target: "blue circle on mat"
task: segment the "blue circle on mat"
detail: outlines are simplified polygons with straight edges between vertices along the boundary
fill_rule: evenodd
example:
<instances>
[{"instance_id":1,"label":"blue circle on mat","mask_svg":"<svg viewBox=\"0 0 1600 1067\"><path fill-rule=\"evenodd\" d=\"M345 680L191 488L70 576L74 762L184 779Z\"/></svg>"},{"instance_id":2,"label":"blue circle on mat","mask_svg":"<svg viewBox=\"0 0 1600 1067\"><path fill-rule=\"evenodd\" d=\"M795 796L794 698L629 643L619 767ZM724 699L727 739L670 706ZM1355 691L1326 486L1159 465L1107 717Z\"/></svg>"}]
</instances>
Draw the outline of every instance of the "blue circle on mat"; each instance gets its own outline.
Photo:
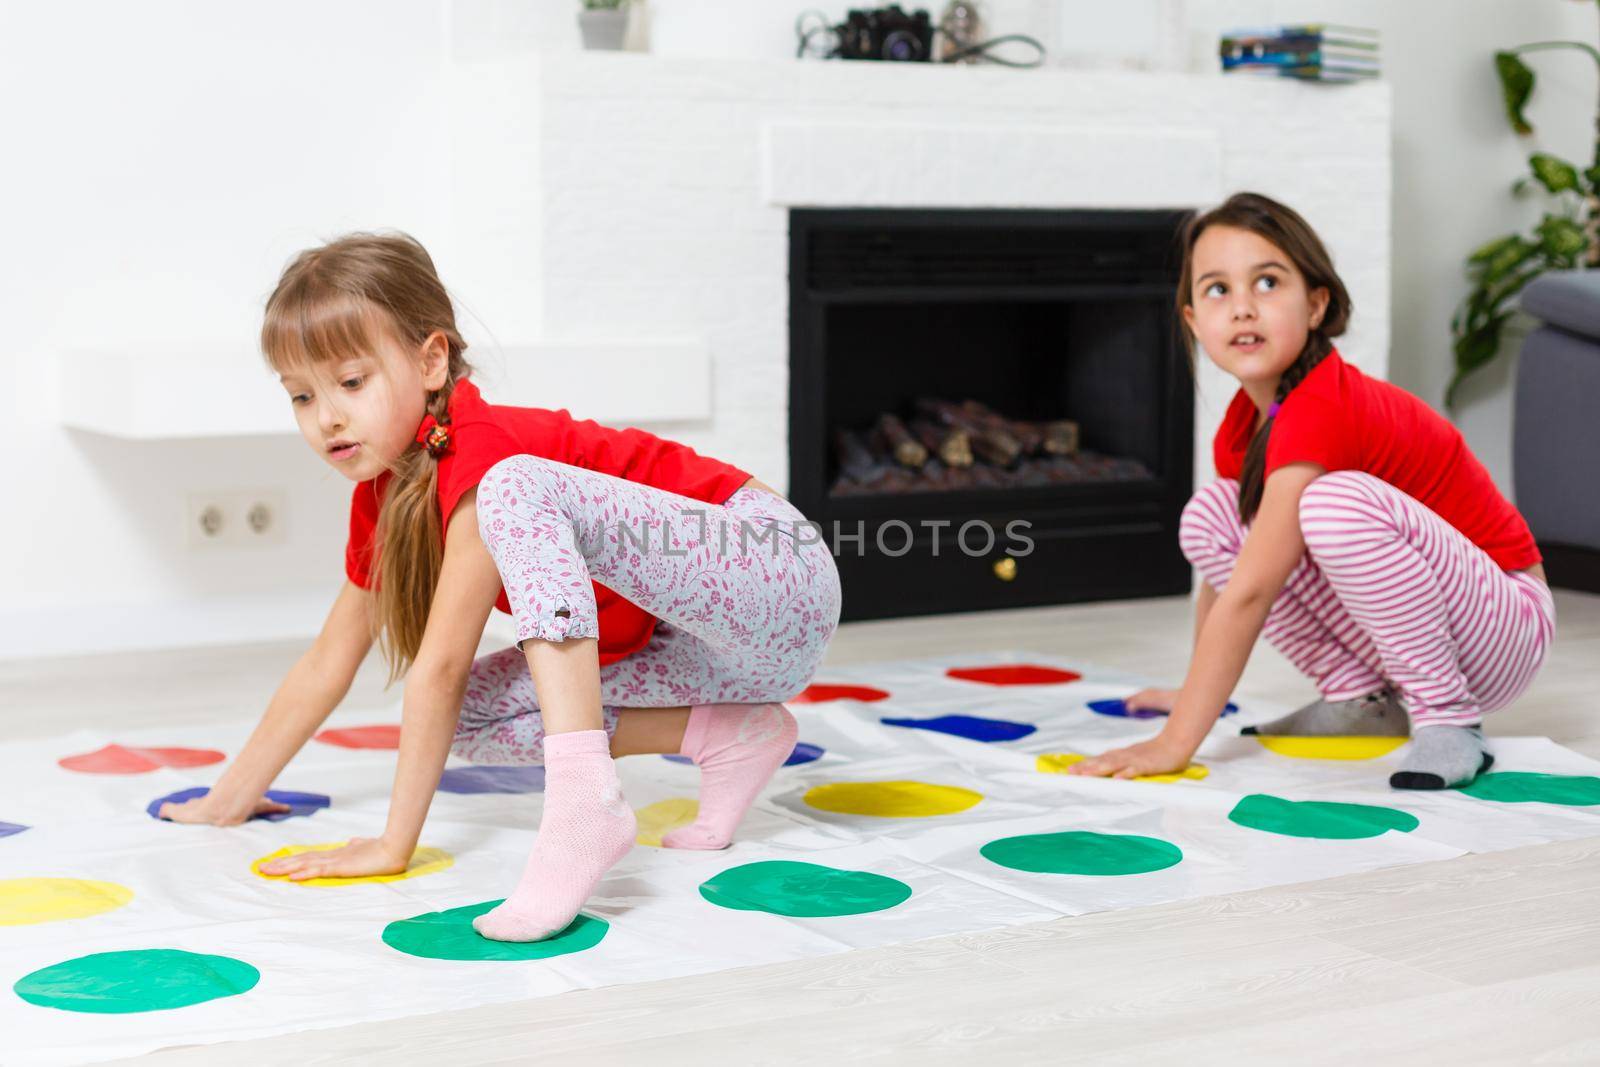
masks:
<instances>
[{"instance_id":1,"label":"blue circle on mat","mask_svg":"<svg viewBox=\"0 0 1600 1067\"><path fill-rule=\"evenodd\" d=\"M1140 719L1147 719L1165 717L1169 713L1152 709L1142 709L1132 712L1128 711L1123 700L1119 699L1090 701L1088 705L1094 713L1107 716ZM1223 716L1237 713L1239 708L1230 701L1222 711Z\"/></svg>"},{"instance_id":2,"label":"blue circle on mat","mask_svg":"<svg viewBox=\"0 0 1600 1067\"><path fill-rule=\"evenodd\" d=\"M794 749L784 762L783 766L792 766L811 762L817 760L823 755L825 750L819 746L803 742L797 742Z\"/></svg>"},{"instance_id":3,"label":"blue circle on mat","mask_svg":"<svg viewBox=\"0 0 1600 1067\"><path fill-rule=\"evenodd\" d=\"M538 765L477 765L447 769L443 773L438 787L439 791L458 794L523 794L543 791L545 784L545 767Z\"/></svg>"},{"instance_id":4,"label":"blue circle on mat","mask_svg":"<svg viewBox=\"0 0 1600 1067\"><path fill-rule=\"evenodd\" d=\"M275 813L251 816L252 819L263 819L269 821L282 821L292 817L313 815L316 811L329 807L332 801L327 795L290 791L268 790L265 795L266 799L291 806L290 813ZM147 806L147 813L154 818L159 818L160 807L167 802L179 803L205 796L209 793L209 787L192 787L157 798Z\"/></svg>"},{"instance_id":5,"label":"blue circle on mat","mask_svg":"<svg viewBox=\"0 0 1600 1067\"><path fill-rule=\"evenodd\" d=\"M804 742L797 742L794 749L781 766L792 766L812 762L820 758L826 752L822 747ZM663 758L671 762L682 764L693 764L691 758L678 754L664 754Z\"/></svg>"},{"instance_id":6,"label":"blue circle on mat","mask_svg":"<svg viewBox=\"0 0 1600 1067\"><path fill-rule=\"evenodd\" d=\"M879 721L886 725L932 731L984 742L1012 741L1029 735L1038 730L1035 725L1005 720L963 715L947 715L928 719L898 718L883 718Z\"/></svg>"},{"instance_id":7,"label":"blue circle on mat","mask_svg":"<svg viewBox=\"0 0 1600 1067\"><path fill-rule=\"evenodd\" d=\"M29 827L22 825L5 822L0 822L0 838L9 836L26 831Z\"/></svg>"}]
</instances>

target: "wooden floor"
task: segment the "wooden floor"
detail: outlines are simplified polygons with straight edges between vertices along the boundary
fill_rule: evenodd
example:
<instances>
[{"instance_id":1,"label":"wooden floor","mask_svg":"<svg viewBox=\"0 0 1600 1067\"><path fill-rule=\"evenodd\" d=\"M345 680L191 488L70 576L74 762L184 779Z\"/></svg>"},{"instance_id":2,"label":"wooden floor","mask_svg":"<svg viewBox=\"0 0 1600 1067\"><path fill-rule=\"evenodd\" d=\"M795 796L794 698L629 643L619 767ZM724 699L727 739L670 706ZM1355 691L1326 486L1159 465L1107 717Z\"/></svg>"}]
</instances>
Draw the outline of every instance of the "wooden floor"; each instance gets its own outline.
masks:
<instances>
[{"instance_id":1,"label":"wooden floor","mask_svg":"<svg viewBox=\"0 0 1600 1067\"><path fill-rule=\"evenodd\" d=\"M162 1050L140 1064L517 1063L570 1054L587 1067L603 1064L907 1063L1286 1064L1600 1064L1600 837L1161 906L1100 914L672 981L602 988L522 1002L240 1043ZM46 735L73 728L192 723L259 712L239 695L265 696L298 652L295 646L0 663L0 728L8 737ZM843 628L829 655L832 664L987 650L1033 650L1132 671L1175 685L1185 666L1191 624L1184 600L1152 601L856 624ZM1488 720L1490 734L1543 735L1600 759L1600 597L1561 593L1557 644L1539 680L1518 705ZM1288 704L1312 695L1291 667L1265 648L1253 658L1240 694ZM390 703L375 664L369 664L348 699L357 705Z\"/></svg>"}]
</instances>

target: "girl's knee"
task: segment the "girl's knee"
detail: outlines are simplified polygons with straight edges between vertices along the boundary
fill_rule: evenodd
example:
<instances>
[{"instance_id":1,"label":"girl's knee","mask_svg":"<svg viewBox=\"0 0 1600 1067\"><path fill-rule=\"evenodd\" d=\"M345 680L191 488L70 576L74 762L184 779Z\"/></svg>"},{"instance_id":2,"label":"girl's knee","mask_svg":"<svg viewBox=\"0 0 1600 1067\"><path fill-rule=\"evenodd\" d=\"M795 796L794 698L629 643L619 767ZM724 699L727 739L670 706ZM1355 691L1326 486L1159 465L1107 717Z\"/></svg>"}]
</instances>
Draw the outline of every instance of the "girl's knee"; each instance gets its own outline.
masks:
<instances>
[{"instance_id":1,"label":"girl's knee","mask_svg":"<svg viewBox=\"0 0 1600 1067\"><path fill-rule=\"evenodd\" d=\"M479 482L479 491L497 501L530 493L533 486L544 483L556 476L560 464L542 457L525 454L519 454L502 459L487 470Z\"/></svg>"},{"instance_id":2,"label":"girl's knee","mask_svg":"<svg viewBox=\"0 0 1600 1067\"><path fill-rule=\"evenodd\" d=\"M1375 488L1386 484L1374 476L1363 471L1353 470L1337 470L1323 473L1313 480L1301 494L1301 508L1306 507L1308 501L1322 506L1335 507L1344 506L1352 502L1373 500Z\"/></svg>"},{"instance_id":3,"label":"girl's knee","mask_svg":"<svg viewBox=\"0 0 1600 1067\"><path fill-rule=\"evenodd\" d=\"M521 541L528 524L565 515L569 512L563 484L573 470L564 464L532 455L517 455L503 459L488 469L479 481L477 493L477 518L480 538L498 565L511 542Z\"/></svg>"},{"instance_id":4,"label":"girl's knee","mask_svg":"<svg viewBox=\"0 0 1600 1067\"><path fill-rule=\"evenodd\" d=\"M1355 529L1365 526L1374 526L1381 511L1383 482L1371 475L1360 471L1342 470L1325 473L1316 478L1302 491L1298 506L1298 511L1302 536L1308 548L1315 553L1321 548L1344 543Z\"/></svg>"},{"instance_id":5,"label":"girl's knee","mask_svg":"<svg viewBox=\"0 0 1600 1067\"><path fill-rule=\"evenodd\" d=\"M490 762L487 757L487 727L480 724L463 723L458 724L450 745L450 754L474 764Z\"/></svg>"}]
</instances>

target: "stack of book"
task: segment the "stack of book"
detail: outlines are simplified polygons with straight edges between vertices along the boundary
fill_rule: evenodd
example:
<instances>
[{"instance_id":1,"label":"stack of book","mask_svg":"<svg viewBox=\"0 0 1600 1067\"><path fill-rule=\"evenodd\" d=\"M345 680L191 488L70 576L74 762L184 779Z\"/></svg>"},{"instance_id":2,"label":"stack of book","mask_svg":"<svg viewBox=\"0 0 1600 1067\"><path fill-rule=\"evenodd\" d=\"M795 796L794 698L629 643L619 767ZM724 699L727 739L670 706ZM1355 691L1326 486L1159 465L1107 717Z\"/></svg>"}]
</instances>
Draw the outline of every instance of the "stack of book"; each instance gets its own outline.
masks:
<instances>
[{"instance_id":1,"label":"stack of book","mask_svg":"<svg viewBox=\"0 0 1600 1067\"><path fill-rule=\"evenodd\" d=\"M1253 73L1321 81L1350 81L1374 78L1379 74L1378 33L1374 30L1327 24L1304 24L1236 31L1222 37L1218 48L1224 73Z\"/></svg>"}]
</instances>

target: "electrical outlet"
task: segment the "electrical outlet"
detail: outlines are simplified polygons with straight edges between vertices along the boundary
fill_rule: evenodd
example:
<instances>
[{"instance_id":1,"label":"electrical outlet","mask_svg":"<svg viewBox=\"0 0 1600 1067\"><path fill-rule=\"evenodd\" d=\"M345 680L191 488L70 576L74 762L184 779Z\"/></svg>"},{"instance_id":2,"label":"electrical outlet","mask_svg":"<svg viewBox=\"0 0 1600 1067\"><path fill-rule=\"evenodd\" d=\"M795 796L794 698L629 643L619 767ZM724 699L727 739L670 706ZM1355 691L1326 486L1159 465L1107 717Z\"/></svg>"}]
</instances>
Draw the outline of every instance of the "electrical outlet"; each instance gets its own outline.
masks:
<instances>
[{"instance_id":1,"label":"electrical outlet","mask_svg":"<svg viewBox=\"0 0 1600 1067\"><path fill-rule=\"evenodd\" d=\"M188 493L186 503L187 544L192 548L216 547L233 549L282 546L287 540L287 492L281 489L199 491Z\"/></svg>"}]
</instances>

